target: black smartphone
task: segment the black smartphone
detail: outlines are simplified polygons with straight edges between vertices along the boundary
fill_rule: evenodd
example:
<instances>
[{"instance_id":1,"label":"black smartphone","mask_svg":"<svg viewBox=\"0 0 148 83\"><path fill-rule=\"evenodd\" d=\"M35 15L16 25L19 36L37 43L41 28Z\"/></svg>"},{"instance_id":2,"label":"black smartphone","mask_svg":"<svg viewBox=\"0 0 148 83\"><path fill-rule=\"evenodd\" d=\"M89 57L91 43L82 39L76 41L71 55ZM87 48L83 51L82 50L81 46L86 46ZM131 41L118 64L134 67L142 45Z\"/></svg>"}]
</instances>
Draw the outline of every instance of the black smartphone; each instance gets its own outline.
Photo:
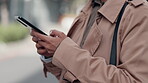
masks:
<instances>
[{"instance_id":1,"label":"black smartphone","mask_svg":"<svg viewBox=\"0 0 148 83\"><path fill-rule=\"evenodd\" d=\"M44 35L48 35L47 34L43 32L43 31L36 27L28 21L22 17L18 16L15 16L15 19L20 23L26 27L30 27L36 31Z\"/></svg>"}]
</instances>

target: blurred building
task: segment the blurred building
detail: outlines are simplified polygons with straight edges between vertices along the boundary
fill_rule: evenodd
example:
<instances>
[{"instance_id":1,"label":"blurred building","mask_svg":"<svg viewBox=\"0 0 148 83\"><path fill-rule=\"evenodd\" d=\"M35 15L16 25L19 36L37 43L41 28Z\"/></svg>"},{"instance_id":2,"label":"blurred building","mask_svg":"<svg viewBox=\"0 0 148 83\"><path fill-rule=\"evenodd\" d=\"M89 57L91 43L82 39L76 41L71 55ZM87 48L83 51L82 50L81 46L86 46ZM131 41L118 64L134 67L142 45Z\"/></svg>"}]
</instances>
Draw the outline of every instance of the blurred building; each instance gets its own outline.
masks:
<instances>
[{"instance_id":1,"label":"blurred building","mask_svg":"<svg viewBox=\"0 0 148 83\"><path fill-rule=\"evenodd\" d=\"M68 20L72 20L72 16L74 18L78 12L83 6L86 1L87 0L0 0L0 20L1 24L6 24L15 22L14 17L16 15L25 17L27 19L37 26L40 26L45 25L49 23L63 23L62 21L65 17L69 19ZM66 21L68 22L70 21Z\"/></svg>"}]
</instances>

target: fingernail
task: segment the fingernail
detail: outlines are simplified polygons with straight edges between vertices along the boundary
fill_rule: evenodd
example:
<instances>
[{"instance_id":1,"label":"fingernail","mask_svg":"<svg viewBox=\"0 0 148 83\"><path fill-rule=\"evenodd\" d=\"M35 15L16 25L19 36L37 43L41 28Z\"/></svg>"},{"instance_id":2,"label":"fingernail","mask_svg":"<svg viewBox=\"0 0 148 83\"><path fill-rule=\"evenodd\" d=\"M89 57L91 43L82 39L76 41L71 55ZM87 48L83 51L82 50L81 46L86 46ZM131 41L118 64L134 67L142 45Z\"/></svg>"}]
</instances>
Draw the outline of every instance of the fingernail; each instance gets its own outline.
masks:
<instances>
[{"instance_id":1,"label":"fingernail","mask_svg":"<svg viewBox=\"0 0 148 83\"><path fill-rule=\"evenodd\" d=\"M52 29L49 33L50 35L52 33Z\"/></svg>"}]
</instances>

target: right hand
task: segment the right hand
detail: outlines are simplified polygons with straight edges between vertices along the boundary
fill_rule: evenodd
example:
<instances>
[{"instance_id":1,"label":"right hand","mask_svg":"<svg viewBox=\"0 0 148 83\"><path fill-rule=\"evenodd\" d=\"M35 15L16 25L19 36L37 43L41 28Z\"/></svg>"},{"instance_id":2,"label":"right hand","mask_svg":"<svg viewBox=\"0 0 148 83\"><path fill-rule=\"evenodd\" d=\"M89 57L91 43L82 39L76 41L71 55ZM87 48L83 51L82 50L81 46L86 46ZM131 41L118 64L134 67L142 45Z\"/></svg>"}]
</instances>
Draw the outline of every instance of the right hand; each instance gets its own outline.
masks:
<instances>
[{"instance_id":1,"label":"right hand","mask_svg":"<svg viewBox=\"0 0 148 83\"><path fill-rule=\"evenodd\" d=\"M35 37L31 34L33 36L32 40L36 43L37 53L46 57L47 58L49 58L53 56L54 52L48 50L47 52L47 49L46 49L37 42L40 41L39 39Z\"/></svg>"}]
</instances>

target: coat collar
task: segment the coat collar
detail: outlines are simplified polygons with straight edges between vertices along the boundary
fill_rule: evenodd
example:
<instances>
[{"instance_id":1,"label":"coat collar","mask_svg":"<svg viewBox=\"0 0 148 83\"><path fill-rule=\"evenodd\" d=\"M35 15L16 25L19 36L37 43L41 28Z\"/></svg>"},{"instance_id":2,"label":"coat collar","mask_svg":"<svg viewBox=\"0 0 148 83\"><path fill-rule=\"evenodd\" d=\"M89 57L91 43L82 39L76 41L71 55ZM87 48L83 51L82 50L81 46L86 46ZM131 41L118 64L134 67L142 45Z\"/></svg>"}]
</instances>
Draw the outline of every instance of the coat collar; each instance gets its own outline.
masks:
<instances>
[{"instance_id":1,"label":"coat collar","mask_svg":"<svg viewBox=\"0 0 148 83\"><path fill-rule=\"evenodd\" d=\"M97 11L100 13L112 23L114 23L116 20L121 9L125 2L125 0L109 0Z\"/></svg>"},{"instance_id":2,"label":"coat collar","mask_svg":"<svg viewBox=\"0 0 148 83\"><path fill-rule=\"evenodd\" d=\"M112 23L114 23L116 20L118 16L118 14L119 14L121 9L125 2L125 1L129 1L127 0L107 0L105 3L98 11L100 13L107 19ZM82 10L81 12L85 13L89 11L87 10L92 7L91 6L93 0L89 0L88 2ZM144 3L144 0L133 0L128 3L130 3L134 5L136 7Z\"/></svg>"},{"instance_id":3,"label":"coat collar","mask_svg":"<svg viewBox=\"0 0 148 83\"><path fill-rule=\"evenodd\" d=\"M112 23L114 23L120 11L120 10L122 7L125 1L126 0L107 0L105 3L98 11L100 13ZM88 2L82 10L81 12L84 12L82 13L87 14L88 10L92 7L91 6L93 0L89 0Z\"/></svg>"},{"instance_id":4,"label":"coat collar","mask_svg":"<svg viewBox=\"0 0 148 83\"><path fill-rule=\"evenodd\" d=\"M144 3L146 1L142 0L132 0L131 3L132 4L136 7Z\"/></svg>"},{"instance_id":5,"label":"coat collar","mask_svg":"<svg viewBox=\"0 0 148 83\"><path fill-rule=\"evenodd\" d=\"M125 1L129 1L127 0L108 0L98 11L106 18L112 23L114 23L116 20L118 16L118 14L119 14L121 9L125 2ZM136 7L144 3L144 0L132 0L128 2L132 4Z\"/></svg>"}]
</instances>

